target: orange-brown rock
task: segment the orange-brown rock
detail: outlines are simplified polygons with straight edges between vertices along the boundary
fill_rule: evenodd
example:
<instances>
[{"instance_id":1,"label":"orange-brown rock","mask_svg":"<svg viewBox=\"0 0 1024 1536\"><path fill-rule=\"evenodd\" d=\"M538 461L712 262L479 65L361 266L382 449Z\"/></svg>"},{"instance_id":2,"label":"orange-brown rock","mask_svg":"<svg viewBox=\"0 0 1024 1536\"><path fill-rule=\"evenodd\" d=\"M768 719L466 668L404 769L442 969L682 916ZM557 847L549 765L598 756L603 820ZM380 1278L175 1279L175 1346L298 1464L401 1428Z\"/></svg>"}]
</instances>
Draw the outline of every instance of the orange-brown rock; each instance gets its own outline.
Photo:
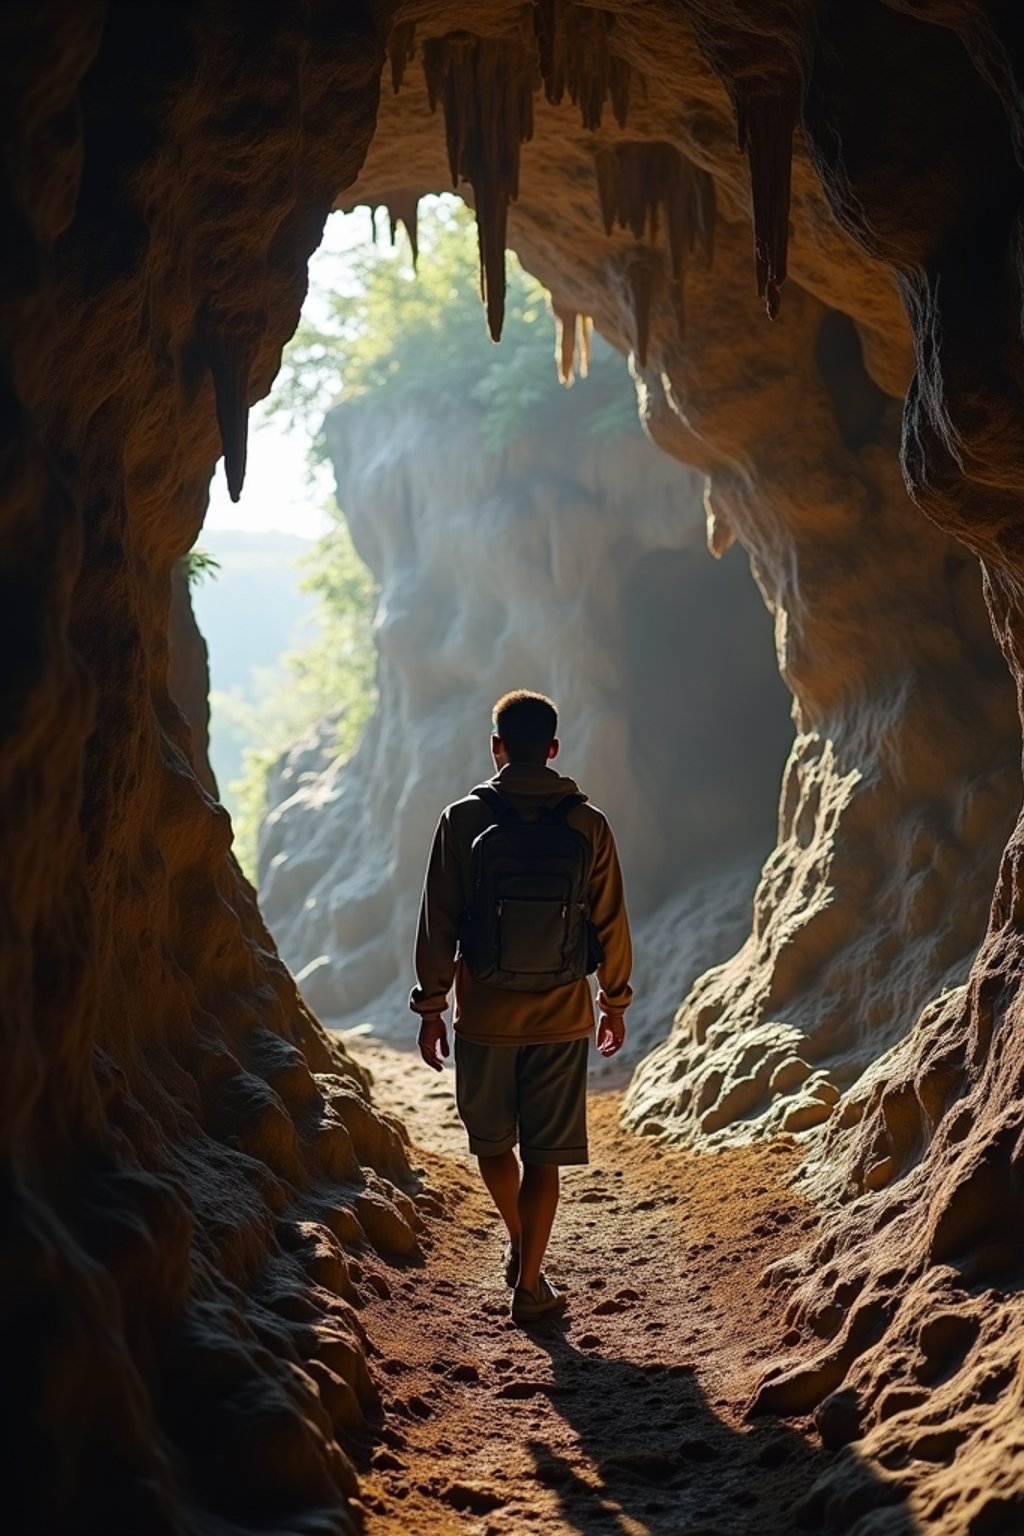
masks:
<instances>
[{"instance_id":1,"label":"orange-brown rock","mask_svg":"<svg viewBox=\"0 0 1024 1536\"><path fill-rule=\"evenodd\" d=\"M778 661L795 697L799 734L748 948L684 1008L676 1037L635 1086L634 1115L692 1132L699 1103L711 1130L833 1111L812 1146L822 1189L849 1173L854 1193L824 1245L787 1263L777 1277L793 1287L792 1354L761 1387L758 1406L787 1413L819 1404L822 1434L859 1440L811 1488L801 1517L811 1529L867 1533L888 1520L878 1504L909 1493L917 1525L978 1535L1021 1528L1021 935L1023 832L1010 834L984 930L994 862L1020 798L1010 688L1024 678L1020 501L1024 483L1021 324L1022 41L1015 8L961 0L815 5L808 0L610 0L607 6L451 0L253 7L214 0L167 8L46 0L8 5L0 19L0 61L8 136L0 187L6 234L0 292L5 660L1 772L5 1368L14 1413L5 1504L25 1531L351 1528L352 1471L337 1439L372 1395L345 1286L360 1197L378 1243L396 1242L403 1149L301 1003L230 857L227 819L200 790L168 682L169 574L198 531L210 464L221 449L233 495L243 486L247 405L267 388L302 301L305 263L331 204L443 186L452 168L474 186L490 325L500 325L503 231L559 300L637 356L642 406L655 438L709 475L711 543L743 542L776 618ZM714 261L676 276L660 234L603 230L595 158L625 142L672 147L714 183ZM983 939L966 985L929 1003ZM996 658L980 601L976 557L1005 667ZM432 121L418 60L426 56L440 118Z\"/></svg>"}]
</instances>

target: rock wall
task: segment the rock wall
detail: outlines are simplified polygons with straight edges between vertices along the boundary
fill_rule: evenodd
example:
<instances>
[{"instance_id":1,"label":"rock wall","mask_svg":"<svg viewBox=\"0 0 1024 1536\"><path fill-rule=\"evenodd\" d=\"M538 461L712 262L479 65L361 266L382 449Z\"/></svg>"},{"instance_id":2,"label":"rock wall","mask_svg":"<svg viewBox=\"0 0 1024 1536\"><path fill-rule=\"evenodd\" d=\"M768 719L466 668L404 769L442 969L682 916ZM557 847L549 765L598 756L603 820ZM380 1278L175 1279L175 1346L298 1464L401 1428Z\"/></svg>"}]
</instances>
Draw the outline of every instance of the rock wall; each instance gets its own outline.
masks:
<instances>
[{"instance_id":1,"label":"rock wall","mask_svg":"<svg viewBox=\"0 0 1024 1536\"><path fill-rule=\"evenodd\" d=\"M1019 1358L1021 1353L1021 829L1002 854L988 926L966 986L912 1015L985 930L987 872L1019 797L1006 677L993 663L974 567L981 559L987 608L1016 686L1023 678L1019 503L1023 485L1020 238L1024 60L1016 11L971 0L617 0L605 10L545 0L253 7L213 0L174 6L8 5L0 19L7 143L1 182L5 705L2 712L4 1347L12 1402L7 1507L25 1530L348 1529L351 1473L332 1431L363 1382L357 1326L343 1297L350 1209L403 1210L355 1160L403 1175L395 1136L368 1111L361 1091L333 1081L337 1063L279 960L229 856L229 827L198 789L180 717L166 692L170 567L191 545L220 445L238 492L244 471L246 405L266 389L296 320L306 263L330 204L446 185L464 175L482 218L484 276L491 328L501 314L500 260L505 232L567 311L588 312L617 344L634 349L652 433L710 476L713 541L746 543L775 614L779 663L799 705L782 837L743 963L709 983L667 1058L637 1090L637 1112L692 1133L697 1099L724 1130L735 1114L775 1122L773 1052L814 1066L799 1091L808 1107L888 1046L856 1126L831 1116L828 1174L849 1170L860 1193L778 1278L794 1288L792 1354L760 1392L763 1407L808 1407L886 1470L869 1488L853 1456L807 1491L810 1528L850 1533L892 1523L875 1504L911 1491L917 1523L973 1535L1020 1528ZM378 96L388 38L401 93ZM714 1032L747 993L731 1051Z\"/></svg>"},{"instance_id":2,"label":"rock wall","mask_svg":"<svg viewBox=\"0 0 1024 1536\"><path fill-rule=\"evenodd\" d=\"M338 185L353 175L372 127L381 44L342 17L317 29L228 6L163 8L103 6L84 3L7 7L0 19L0 70L12 139L3 158L2 448L4 684L0 797L4 878L0 930L2 1214L5 1528L20 1533L176 1532L221 1529L354 1530L352 1436L377 1400L365 1357L354 1252L415 1250L414 1186L401 1133L370 1108L367 1082L306 1010L230 855L231 825L197 780L189 733L168 691L172 570L197 534L218 439L214 379L229 436L252 390L265 390L302 302L305 262ZM315 122L342 113L349 143L326 143ZM239 139L239 123L261 120L262 134Z\"/></svg>"},{"instance_id":3,"label":"rock wall","mask_svg":"<svg viewBox=\"0 0 1024 1536\"><path fill-rule=\"evenodd\" d=\"M353 401L328 415L326 435L353 540L381 588L376 624L380 705L351 761L314 762L304 742L277 771L260 840L260 903L311 1006L334 1022L369 1020L382 1036L407 1041L413 1026L407 1003L416 912L430 838L441 807L493 772L489 751L491 706L500 693L523 683L551 691L562 710L560 767L577 778L615 826L638 937L638 1003L631 1016L632 1053L659 1040L684 989L713 959L725 958L746 924L757 870L775 835L779 777L793 730L771 652L770 623L740 550L715 567L705 552L701 478L655 450L639 431L604 442L588 435L586 383L579 383L571 414L556 433L516 441L500 452L484 452L474 415L406 404L392 413Z\"/></svg>"}]
</instances>

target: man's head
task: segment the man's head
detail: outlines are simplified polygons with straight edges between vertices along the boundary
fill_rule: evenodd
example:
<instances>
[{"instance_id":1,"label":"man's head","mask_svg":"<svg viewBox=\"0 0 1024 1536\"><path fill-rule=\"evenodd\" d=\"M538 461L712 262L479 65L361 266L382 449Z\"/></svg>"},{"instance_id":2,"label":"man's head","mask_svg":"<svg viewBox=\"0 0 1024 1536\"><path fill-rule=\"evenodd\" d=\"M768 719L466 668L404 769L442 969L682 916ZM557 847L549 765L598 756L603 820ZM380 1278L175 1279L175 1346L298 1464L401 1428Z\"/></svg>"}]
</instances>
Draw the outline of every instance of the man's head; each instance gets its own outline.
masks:
<instances>
[{"instance_id":1,"label":"man's head","mask_svg":"<svg viewBox=\"0 0 1024 1536\"><path fill-rule=\"evenodd\" d=\"M543 765L556 756L559 746L556 736L558 721L554 703L544 695L526 690L515 690L504 695L494 706L491 748L496 766L500 769L510 762Z\"/></svg>"}]
</instances>

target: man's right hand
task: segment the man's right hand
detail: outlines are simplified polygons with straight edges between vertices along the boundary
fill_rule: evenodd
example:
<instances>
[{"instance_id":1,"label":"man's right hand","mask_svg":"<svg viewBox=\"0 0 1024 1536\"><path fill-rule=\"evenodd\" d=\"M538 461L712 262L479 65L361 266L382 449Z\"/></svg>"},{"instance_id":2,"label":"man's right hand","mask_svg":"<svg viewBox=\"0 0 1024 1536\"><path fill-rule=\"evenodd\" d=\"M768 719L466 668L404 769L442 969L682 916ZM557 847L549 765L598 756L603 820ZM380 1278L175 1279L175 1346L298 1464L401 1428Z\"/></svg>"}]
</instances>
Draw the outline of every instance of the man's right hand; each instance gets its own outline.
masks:
<instances>
[{"instance_id":1,"label":"man's right hand","mask_svg":"<svg viewBox=\"0 0 1024 1536\"><path fill-rule=\"evenodd\" d=\"M437 1071L442 1071L442 1057L449 1056L449 1046L444 1018L441 1014L423 1015L418 1036L418 1044L421 1056L426 1064Z\"/></svg>"}]
</instances>

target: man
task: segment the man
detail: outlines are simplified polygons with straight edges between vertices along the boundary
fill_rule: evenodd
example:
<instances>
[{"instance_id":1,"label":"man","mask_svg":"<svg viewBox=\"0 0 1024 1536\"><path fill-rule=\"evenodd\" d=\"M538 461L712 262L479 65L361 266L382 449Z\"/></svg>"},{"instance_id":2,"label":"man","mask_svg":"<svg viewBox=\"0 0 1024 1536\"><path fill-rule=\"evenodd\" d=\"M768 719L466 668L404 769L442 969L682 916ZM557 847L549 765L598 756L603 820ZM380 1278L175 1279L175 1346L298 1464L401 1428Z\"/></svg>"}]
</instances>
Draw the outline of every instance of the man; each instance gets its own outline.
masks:
<instances>
[{"instance_id":1,"label":"man","mask_svg":"<svg viewBox=\"0 0 1024 1536\"><path fill-rule=\"evenodd\" d=\"M424 884L415 950L416 983L409 1004L420 1017L419 1048L425 1062L439 1072L449 1049L444 1014L453 982L457 1106L486 1187L507 1229L506 1280L514 1289L511 1317L521 1325L564 1309L565 1299L548 1281L541 1268L557 1209L560 1166L587 1163L586 1092L588 1047L595 1025L588 971L596 968L599 983L597 1048L606 1058L619 1051L625 1036L624 1014L630 1003L631 941L616 847L607 821L573 782L547 767L558 753L556 708L544 695L520 690L503 696L494 707L491 747L496 777L444 810L436 830ZM513 1149L518 1140L522 1171Z\"/></svg>"}]
</instances>

